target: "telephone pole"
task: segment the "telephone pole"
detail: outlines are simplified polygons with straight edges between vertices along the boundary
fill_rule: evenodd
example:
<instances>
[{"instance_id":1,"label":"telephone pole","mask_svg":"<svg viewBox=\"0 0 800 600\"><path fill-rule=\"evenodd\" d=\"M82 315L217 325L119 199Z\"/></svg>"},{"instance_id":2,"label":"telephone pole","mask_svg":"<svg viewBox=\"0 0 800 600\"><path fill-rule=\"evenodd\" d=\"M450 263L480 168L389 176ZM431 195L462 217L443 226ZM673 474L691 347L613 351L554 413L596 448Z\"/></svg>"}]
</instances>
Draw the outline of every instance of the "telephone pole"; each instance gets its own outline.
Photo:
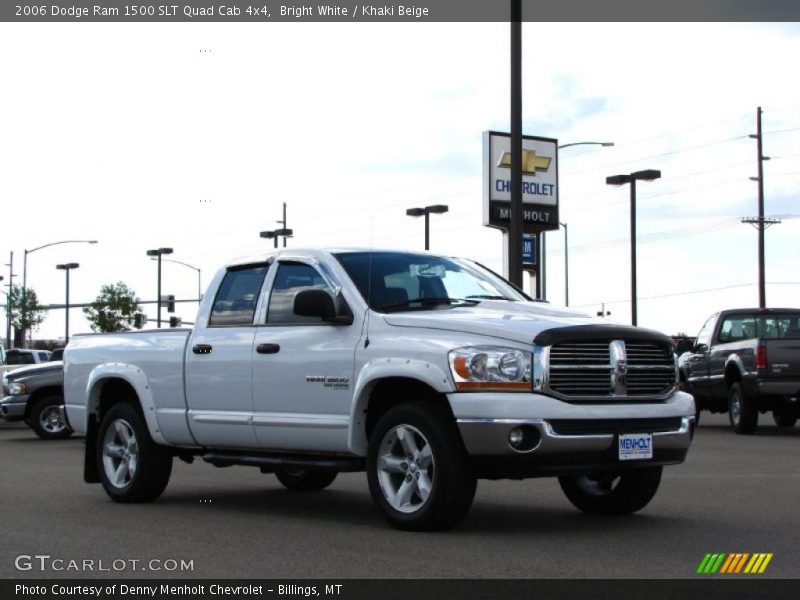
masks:
<instances>
[{"instance_id":1,"label":"telephone pole","mask_svg":"<svg viewBox=\"0 0 800 600\"><path fill-rule=\"evenodd\" d=\"M763 154L762 117L763 109L759 106L757 110L757 133L748 136L757 141L757 162L758 176L749 178L758 183L758 217L744 217L741 222L754 225L758 232L758 278L759 308L766 308L765 273L765 240L764 235L765 229L771 225L781 223L779 219L764 218L764 189L763 162L771 159Z\"/></svg>"}]
</instances>

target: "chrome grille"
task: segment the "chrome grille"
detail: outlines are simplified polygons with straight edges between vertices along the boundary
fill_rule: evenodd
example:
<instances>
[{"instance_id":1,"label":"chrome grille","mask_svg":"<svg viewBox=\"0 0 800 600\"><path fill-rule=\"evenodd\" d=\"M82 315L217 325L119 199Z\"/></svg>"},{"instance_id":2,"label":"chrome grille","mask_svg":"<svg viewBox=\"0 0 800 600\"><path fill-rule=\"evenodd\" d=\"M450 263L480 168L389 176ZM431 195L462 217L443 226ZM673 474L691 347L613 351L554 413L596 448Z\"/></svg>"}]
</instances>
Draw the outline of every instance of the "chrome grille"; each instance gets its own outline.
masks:
<instances>
[{"instance_id":1,"label":"chrome grille","mask_svg":"<svg viewBox=\"0 0 800 600\"><path fill-rule=\"evenodd\" d=\"M671 345L659 342L614 340L604 339L559 342L551 346L537 349L537 356L544 357L543 361L536 359L546 369L546 377L534 380L540 382L538 388L568 400L593 401L624 399L661 399L672 393L676 384L674 356Z\"/></svg>"}]
</instances>

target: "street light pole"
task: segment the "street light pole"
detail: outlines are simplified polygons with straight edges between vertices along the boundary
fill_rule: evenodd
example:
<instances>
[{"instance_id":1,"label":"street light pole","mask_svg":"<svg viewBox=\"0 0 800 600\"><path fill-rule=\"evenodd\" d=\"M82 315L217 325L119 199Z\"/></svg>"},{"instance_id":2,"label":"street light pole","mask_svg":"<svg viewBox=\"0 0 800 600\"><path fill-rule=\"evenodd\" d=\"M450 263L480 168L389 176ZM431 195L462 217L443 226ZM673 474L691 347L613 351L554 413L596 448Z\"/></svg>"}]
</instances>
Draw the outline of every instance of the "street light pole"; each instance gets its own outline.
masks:
<instances>
[{"instance_id":1,"label":"street light pole","mask_svg":"<svg viewBox=\"0 0 800 600\"><path fill-rule=\"evenodd\" d=\"M157 257L157 327L161 329L161 290L162 276L161 259L162 255L168 255L174 253L172 248L163 247L156 249L146 251L147 255L153 257Z\"/></svg>"},{"instance_id":2,"label":"street light pole","mask_svg":"<svg viewBox=\"0 0 800 600\"><path fill-rule=\"evenodd\" d=\"M511 0L510 11L510 120L511 139L510 143L511 165L511 182L510 215L508 234L508 280L521 290L523 282L522 257L523 210L522 199L522 72L522 0ZM537 257L539 264L536 269L537 276L536 285L538 299L540 295L541 257Z\"/></svg>"},{"instance_id":3,"label":"street light pole","mask_svg":"<svg viewBox=\"0 0 800 600\"><path fill-rule=\"evenodd\" d=\"M661 171L651 169L639 171L626 175L620 175L610 176L606 178L606 184L620 186L618 185L630 184L630 243L631 265L631 315L632 325L636 326L638 324L637 303L637 277L636 254L636 180L651 181L661 178Z\"/></svg>"},{"instance_id":4,"label":"street light pole","mask_svg":"<svg viewBox=\"0 0 800 600\"><path fill-rule=\"evenodd\" d=\"M63 244L76 243L98 244L98 240L64 240L42 245L30 250L26 249L24 250L23 261L23 279L22 298L21 302L23 307L25 306L27 287L27 256L34 252L51 246ZM27 327L23 327L22 336L22 344L23 348L27 346Z\"/></svg>"},{"instance_id":5,"label":"street light pole","mask_svg":"<svg viewBox=\"0 0 800 600\"><path fill-rule=\"evenodd\" d=\"M9 267L9 281L8 285L9 291L8 291L6 308L7 314L7 341L9 350L13 345L11 337L11 317L12 303L13 279L15 275L13 272L13 258L14 254L12 250L10 253L10 262L5 265Z\"/></svg>"},{"instance_id":6,"label":"street light pole","mask_svg":"<svg viewBox=\"0 0 800 600\"><path fill-rule=\"evenodd\" d=\"M429 214L443 214L449 211L449 207L446 205L430 205L423 208L418 207L406 209L407 216L415 217L424 216L425 230L425 250L430 250Z\"/></svg>"},{"instance_id":7,"label":"street light pole","mask_svg":"<svg viewBox=\"0 0 800 600\"><path fill-rule=\"evenodd\" d=\"M542 269L542 298L547 299L546 285L547 281L546 256L546 231L541 231L541 259ZM612 147L616 144L612 142L581 141L583 142L573 142L559 145L558 150L576 146L591 146ZM567 238L566 224L561 223L565 228L565 252L566 254L566 236ZM569 306L568 293L565 296L565 305ZM567 258L565 254L565 264L567 262ZM568 283L567 290L568 292Z\"/></svg>"},{"instance_id":8,"label":"street light pole","mask_svg":"<svg viewBox=\"0 0 800 600\"><path fill-rule=\"evenodd\" d=\"M55 266L59 270L64 270L66 275L66 287L65 310L65 347L69 341L69 314L70 306L69 302L70 296L70 270L79 268L79 263L67 263L65 264L59 264Z\"/></svg>"}]
</instances>

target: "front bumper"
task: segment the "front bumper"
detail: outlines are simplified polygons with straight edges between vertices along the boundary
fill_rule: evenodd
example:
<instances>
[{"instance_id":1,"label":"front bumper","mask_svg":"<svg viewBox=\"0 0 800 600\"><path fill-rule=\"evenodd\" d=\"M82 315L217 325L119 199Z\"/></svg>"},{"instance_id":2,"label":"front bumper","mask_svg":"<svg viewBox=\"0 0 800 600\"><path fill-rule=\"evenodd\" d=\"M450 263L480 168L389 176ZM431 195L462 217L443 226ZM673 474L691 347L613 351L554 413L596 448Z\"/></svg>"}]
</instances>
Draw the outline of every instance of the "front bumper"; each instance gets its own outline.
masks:
<instances>
[{"instance_id":1,"label":"front bumper","mask_svg":"<svg viewBox=\"0 0 800 600\"><path fill-rule=\"evenodd\" d=\"M466 449L472 460L475 472L480 477L530 477L588 473L600 470L623 469L680 463L684 461L693 436L695 424L693 398L680 392L663 402L653 403L597 404L571 404L538 394L450 394L449 399ZM618 453L618 436L625 433L652 434L653 457L645 460L619 460ZM511 430L525 428L534 442L522 449L515 449L509 441Z\"/></svg>"},{"instance_id":2,"label":"front bumper","mask_svg":"<svg viewBox=\"0 0 800 600\"><path fill-rule=\"evenodd\" d=\"M0 400L0 417L8 421L17 421L25 418L25 412L29 396L30 395L17 395L13 396L7 396Z\"/></svg>"}]
</instances>

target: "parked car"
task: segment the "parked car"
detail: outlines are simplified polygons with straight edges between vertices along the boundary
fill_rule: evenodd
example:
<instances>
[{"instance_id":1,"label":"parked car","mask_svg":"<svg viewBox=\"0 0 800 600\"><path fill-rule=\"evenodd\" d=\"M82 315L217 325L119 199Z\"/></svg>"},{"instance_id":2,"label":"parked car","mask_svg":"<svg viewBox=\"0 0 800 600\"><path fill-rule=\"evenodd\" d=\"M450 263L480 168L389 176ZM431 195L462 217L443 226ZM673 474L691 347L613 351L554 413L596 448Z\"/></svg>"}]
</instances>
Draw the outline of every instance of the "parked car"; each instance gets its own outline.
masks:
<instances>
[{"instance_id":1,"label":"parked car","mask_svg":"<svg viewBox=\"0 0 800 600\"><path fill-rule=\"evenodd\" d=\"M23 349L19 348L12 348L6 352L6 365L30 365L43 363L50 360L51 352L44 350Z\"/></svg>"},{"instance_id":2,"label":"parked car","mask_svg":"<svg viewBox=\"0 0 800 600\"><path fill-rule=\"evenodd\" d=\"M5 396L0 402L0 416L7 421L24 421L41 439L62 439L70 436L73 432L67 421L64 408L63 385L63 361L51 361L41 364L21 368L3 375L3 389Z\"/></svg>"},{"instance_id":3,"label":"parked car","mask_svg":"<svg viewBox=\"0 0 800 600\"><path fill-rule=\"evenodd\" d=\"M217 273L201 304L194 328L74 336L65 353L66 412L75 431L87 434L84 479L101 483L109 497L120 502L154 501L166 488L175 456L190 462L197 456L216 466L245 465L260 467L291 490L319 490L331 484L340 471L366 471L371 496L384 517L397 528L417 530L449 528L467 514L479 479L557 476L568 500L585 513L630 514L648 505L658 489L663 466L684 462L692 438L695 409L692 397L678 390L673 340L657 332L614 324L532 300L475 262L421 253L290 249L231 263Z\"/></svg>"},{"instance_id":4,"label":"parked car","mask_svg":"<svg viewBox=\"0 0 800 600\"><path fill-rule=\"evenodd\" d=\"M691 352L682 356L679 362L680 375L683 388L694 395L697 411L728 412L730 422L736 433L749 434L756 431L759 413L772 411L775 424L784 427L793 427L800 413L800 309L751 309L724 310L711 316L700 331Z\"/></svg>"}]
</instances>

